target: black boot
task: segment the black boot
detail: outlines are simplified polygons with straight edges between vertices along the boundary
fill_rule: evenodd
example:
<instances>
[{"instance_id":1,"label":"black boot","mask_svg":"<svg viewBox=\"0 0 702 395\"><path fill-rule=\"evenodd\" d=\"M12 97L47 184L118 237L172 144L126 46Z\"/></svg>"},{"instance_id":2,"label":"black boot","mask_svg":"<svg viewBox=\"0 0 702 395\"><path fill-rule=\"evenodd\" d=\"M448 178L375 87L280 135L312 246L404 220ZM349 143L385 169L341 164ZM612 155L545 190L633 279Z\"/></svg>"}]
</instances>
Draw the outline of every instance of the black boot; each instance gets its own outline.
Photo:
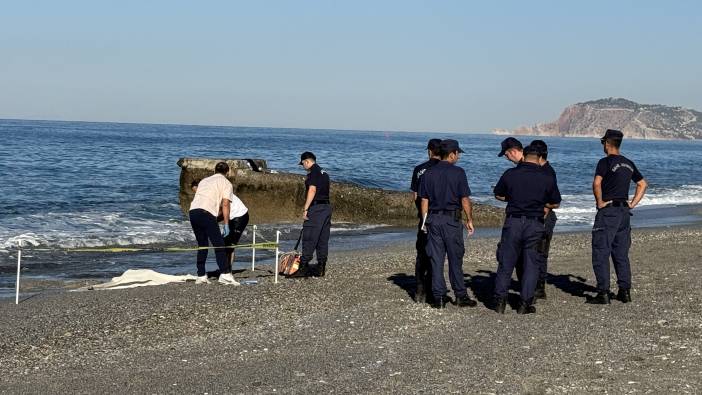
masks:
<instances>
[{"instance_id":1,"label":"black boot","mask_svg":"<svg viewBox=\"0 0 702 395\"><path fill-rule=\"evenodd\" d=\"M517 311L517 314L532 314L536 312L536 308L532 305L531 301L528 301L522 300L519 307Z\"/></svg>"},{"instance_id":2,"label":"black boot","mask_svg":"<svg viewBox=\"0 0 702 395\"><path fill-rule=\"evenodd\" d=\"M417 283L416 289L414 297L414 301L417 303L424 303L426 300L426 293L425 293L423 284L419 283Z\"/></svg>"},{"instance_id":3,"label":"black boot","mask_svg":"<svg viewBox=\"0 0 702 395\"><path fill-rule=\"evenodd\" d=\"M494 310L499 314L503 314L505 313L506 303L507 302L506 298L504 298L496 297L494 303L495 303Z\"/></svg>"},{"instance_id":4,"label":"black boot","mask_svg":"<svg viewBox=\"0 0 702 395\"><path fill-rule=\"evenodd\" d=\"M540 279L537 283L535 291L534 296L537 299L546 299L547 297L545 291L545 281Z\"/></svg>"},{"instance_id":5,"label":"black boot","mask_svg":"<svg viewBox=\"0 0 702 395\"><path fill-rule=\"evenodd\" d=\"M477 302L469 297L468 295L464 295L464 296L457 297L456 304L460 307L473 307L477 306Z\"/></svg>"},{"instance_id":6,"label":"black boot","mask_svg":"<svg viewBox=\"0 0 702 395\"><path fill-rule=\"evenodd\" d=\"M325 275L325 271L326 263L319 263L315 266L310 268L309 272L312 277L324 277Z\"/></svg>"},{"instance_id":7,"label":"black boot","mask_svg":"<svg viewBox=\"0 0 702 395\"><path fill-rule=\"evenodd\" d=\"M442 309L446 307L446 303L447 304L451 302L451 299L447 296L445 295L439 298L434 298L434 299L431 304L431 307L438 309Z\"/></svg>"},{"instance_id":8,"label":"black boot","mask_svg":"<svg viewBox=\"0 0 702 395\"><path fill-rule=\"evenodd\" d=\"M628 289L620 288L618 291L616 298L623 303L630 303L631 301L630 290Z\"/></svg>"},{"instance_id":9,"label":"black boot","mask_svg":"<svg viewBox=\"0 0 702 395\"><path fill-rule=\"evenodd\" d=\"M599 291L595 297L588 297L586 303L593 304L611 304L610 299L609 292L607 291Z\"/></svg>"},{"instance_id":10,"label":"black boot","mask_svg":"<svg viewBox=\"0 0 702 395\"><path fill-rule=\"evenodd\" d=\"M309 277L312 275L312 271L308 264L302 264L302 262L299 266L297 271L292 274L286 276L286 278L304 278Z\"/></svg>"}]
</instances>

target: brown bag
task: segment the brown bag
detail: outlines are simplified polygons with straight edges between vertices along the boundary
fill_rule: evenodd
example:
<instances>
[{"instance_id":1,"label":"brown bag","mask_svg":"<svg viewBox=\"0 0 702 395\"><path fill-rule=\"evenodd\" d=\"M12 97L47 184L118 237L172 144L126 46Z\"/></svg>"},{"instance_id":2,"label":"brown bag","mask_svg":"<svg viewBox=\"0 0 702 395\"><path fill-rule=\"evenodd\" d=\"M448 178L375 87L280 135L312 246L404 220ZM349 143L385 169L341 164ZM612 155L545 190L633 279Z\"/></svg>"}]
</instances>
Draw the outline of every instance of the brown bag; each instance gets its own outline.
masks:
<instances>
[{"instance_id":1,"label":"brown bag","mask_svg":"<svg viewBox=\"0 0 702 395\"><path fill-rule=\"evenodd\" d=\"M299 245L302 237L302 230L293 251L283 253L279 260L279 274L286 275L291 275L298 271L299 266L301 254L298 250Z\"/></svg>"}]
</instances>

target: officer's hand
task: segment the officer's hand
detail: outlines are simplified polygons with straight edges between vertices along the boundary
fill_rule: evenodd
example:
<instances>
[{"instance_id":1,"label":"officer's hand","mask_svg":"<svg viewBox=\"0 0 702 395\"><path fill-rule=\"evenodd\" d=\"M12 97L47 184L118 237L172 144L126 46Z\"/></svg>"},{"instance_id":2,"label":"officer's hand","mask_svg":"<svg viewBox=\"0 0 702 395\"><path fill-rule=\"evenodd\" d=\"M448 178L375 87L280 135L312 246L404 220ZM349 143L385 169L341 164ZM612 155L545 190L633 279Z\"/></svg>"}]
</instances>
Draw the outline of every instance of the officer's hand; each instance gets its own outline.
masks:
<instances>
[{"instance_id":1,"label":"officer's hand","mask_svg":"<svg viewBox=\"0 0 702 395\"><path fill-rule=\"evenodd\" d=\"M473 222L474 221L470 220L465 223L465 226L468 231L468 236L469 236L473 235L475 230L474 227Z\"/></svg>"},{"instance_id":2,"label":"officer's hand","mask_svg":"<svg viewBox=\"0 0 702 395\"><path fill-rule=\"evenodd\" d=\"M304 219L302 220L307 220L309 219L307 215L308 214L308 210L304 210L303 213L302 218Z\"/></svg>"},{"instance_id":3,"label":"officer's hand","mask_svg":"<svg viewBox=\"0 0 702 395\"><path fill-rule=\"evenodd\" d=\"M637 205L633 204L633 201L628 201L627 203L630 209L634 209L636 206Z\"/></svg>"},{"instance_id":4,"label":"officer's hand","mask_svg":"<svg viewBox=\"0 0 702 395\"><path fill-rule=\"evenodd\" d=\"M611 199L610 201L604 201L597 203L598 210L599 209L601 209L612 203Z\"/></svg>"},{"instance_id":5,"label":"officer's hand","mask_svg":"<svg viewBox=\"0 0 702 395\"><path fill-rule=\"evenodd\" d=\"M229 226L228 224L224 224L223 227L222 235L223 237L227 237L229 235L230 231Z\"/></svg>"}]
</instances>

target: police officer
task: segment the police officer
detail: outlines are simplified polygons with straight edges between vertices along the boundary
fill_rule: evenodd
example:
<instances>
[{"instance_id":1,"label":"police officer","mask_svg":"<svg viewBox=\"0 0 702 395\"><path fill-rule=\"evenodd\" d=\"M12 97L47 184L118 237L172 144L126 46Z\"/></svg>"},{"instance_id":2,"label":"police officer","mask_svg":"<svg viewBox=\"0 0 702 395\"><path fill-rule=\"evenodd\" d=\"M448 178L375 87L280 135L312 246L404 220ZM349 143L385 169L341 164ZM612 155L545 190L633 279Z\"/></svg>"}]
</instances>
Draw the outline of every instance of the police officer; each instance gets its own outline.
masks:
<instances>
[{"instance_id":1,"label":"police officer","mask_svg":"<svg viewBox=\"0 0 702 395\"><path fill-rule=\"evenodd\" d=\"M501 150L497 157L505 156L507 159L517 165L523 160L523 146L521 142L517 139L513 137L506 137L501 143Z\"/></svg>"},{"instance_id":2,"label":"police officer","mask_svg":"<svg viewBox=\"0 0 702 395\"><path fill-rule=\"evenodd\" d=\"M440 139L429 139L427 146L427 150L428 160L416 166L413 171L410 189L413 192L414 200L417 210L418 222L417 236L415 245L416 249L415 276L416 281L415 302L420 303L424 303L427 299L427 295L431 295L431 262L429 257L426 252L427 242L427 233L422 230L421 200L418 196L418 192L420 181L426 170L436 164L440 161Z\"/></svg>"},{"instance_id":3,"label":"police officer","mask_svg":"<svg viewBox=\"0 0 702 395\"><path fill-rule=\"evenodd\" d=\"M622 131L608 129L601 140L606 157L599 160L596 169L593 184L593 193L596 201L597 211L592 232L592 264L597 283L598 294L587 303L610 304L610 272L609 259L611 255L617 278L618 290L617 299L625 303L630 302L631 274L628 254L631 241L630 212L644 196L647 183L633 162L620 154L620 148L623 138ZM629 202L629 186L632 181L637 183L634 198Z\"/></svg>"},{"instance_id":4,"label":"police officer","mask_svg":"<svg viewBox=\"0 0 702 395\"><path fill-rule=\"evenodd\" d=\"M524 269L521 285L521 302L517 314L525 314L534 313L533 298L539 271L539 262L537 246L544 234L544 207L557 208L561 200L560 193L554 179L540 167L536 147L528 146L523 149L524 158L517 166L504 172L493 191L496 198L507 202L505 223L503 227L498 255L498 265L495 283L495 310L499 313L504 313L512 273L521 255L524 261Z\"/></svg>"},{"instance_id":5,"label":"police officer","mask_svg":"<svg viewBox=\"0 0 702 395\"><path fill-rule=\"evenodd\" d=\"M332 209L330 203L330 184L329 175L317 164L315 155L311 152L303 152L299 163L308 173L305 180L306 196L302 215L303 219L302 252L299 269L288 277L324 277L328 255L328 244L330 232ZM316 267L311 267L310 263L316 250L317 262Z\"/></svg>"},{"instance_id":6,"label":"police officer","mask_svg":"<svg viewBox=\"0 0 702 395\"><path fill-rule=\"evenodd\" d=\"M449 299L446 295L447 291L443 271L444 258L448 257L450 282L458 307L473 307L478 304L468 296L464 280L462 265L465 251L463 238L462 211L466 216L465 228L471 236L474 232L470 191L465 171L461 168L455 165L463 151L456 140L448 139L440 141L441 161L428 169L421 179L419 190L422 217L427 216L425 223L428 233L427 253L431 259L432 291L433 295L432 306L436 308L444 308Z\"/></svg>"},{"instance_id":7,"label":"police officer","mask_svg":"<svg viewBox=\"0 0 702 395\"><path fill-rule=\"evenodd\" d=\"M501 143L501 150L498 154L498 157L504 157L515 165L517 165L523 161L523 145L519 140L513 137L506 137ZM516 271L518 282L521 284L524 265L523 264L523 258L520 256L517 260ZM500 244L499 242L497 247L499 255Z\"/></svg>"},{"instance_id":8,"label":"police officer","mask_svg":"<svg viewBox=\"0 0 702 395\"><path fill-rule=\"evenodd\" d=\"M535 296L536 299L546 299L545 285L547 273L547 264L551 241L557 218L555 211L546 207L544 208L545 214L545 229L544 236L539 245L540 260L539 271L539 278L536 285ZM539 158L539 163L545 171L553 177L557 185L557 177L555 171L548 161L548 145L542 140L533 140L530 145L536 148Z\"/></svg>"}]
</instances>

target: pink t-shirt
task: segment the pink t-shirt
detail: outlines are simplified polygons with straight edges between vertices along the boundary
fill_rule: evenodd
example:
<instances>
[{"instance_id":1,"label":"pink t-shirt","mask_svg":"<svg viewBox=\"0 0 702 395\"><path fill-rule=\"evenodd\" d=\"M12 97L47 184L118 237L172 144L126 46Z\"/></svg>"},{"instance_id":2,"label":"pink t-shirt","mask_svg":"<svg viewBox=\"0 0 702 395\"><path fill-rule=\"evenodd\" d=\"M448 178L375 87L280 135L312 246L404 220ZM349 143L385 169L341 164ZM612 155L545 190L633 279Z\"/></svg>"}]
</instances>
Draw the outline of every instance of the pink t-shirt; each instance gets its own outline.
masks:
<instances>
[{"instance_id":1,"label":"pink t-shirt","mask_svg":"<svg viewBox=\"0 0 702 395\"><path fill-rule=\"evenodd\" d=\"M202 209L207 211L216 217L218 216L221 203L223 199L230 200L233 191L233 187L231 183L224 175L218 173L214 175L203 179L198 185L196 194L190 206L190 210L198 209Z\"/></svg>"}]
</instances>

